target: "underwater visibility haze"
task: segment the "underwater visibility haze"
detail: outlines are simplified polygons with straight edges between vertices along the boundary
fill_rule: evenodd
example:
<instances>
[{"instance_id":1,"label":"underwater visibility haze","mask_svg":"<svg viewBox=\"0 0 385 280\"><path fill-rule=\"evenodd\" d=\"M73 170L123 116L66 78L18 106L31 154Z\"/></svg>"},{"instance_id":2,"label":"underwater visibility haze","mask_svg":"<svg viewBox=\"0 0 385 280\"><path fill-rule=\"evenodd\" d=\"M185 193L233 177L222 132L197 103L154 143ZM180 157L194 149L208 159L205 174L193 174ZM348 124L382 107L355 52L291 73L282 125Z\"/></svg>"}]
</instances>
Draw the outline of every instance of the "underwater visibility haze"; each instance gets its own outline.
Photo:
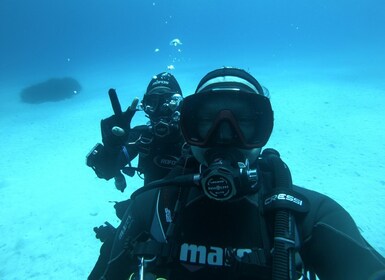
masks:
<instances>
[{"instance_id":1,"label":"underwater visibility haze","mask_svg":"<svg viewBox=\"0 0 385 280\"><path fill-rule=\"evenodd\" d=\"M193 93L199 81L208 72L223 65L245 68L270 90L275 119L273 135L267 145L280 151L282 157L291 169L294 183L329 195L349 211L365 237L381 254L385 255L385 207L383 202L385 198L385 133L383 127L385 100L385 2L378 0L305 1L203 0L58 1L38 0L34 1L4 0L0 3L0 126L2 133L0 180L0 263L0 279L85 279L96 261L100 243L95 238L92 229L108 220L119 224L113 210L113 201L125 200L131 192L142 186L142 180L137 177L127 179L129 186L124 194L116 191L112 181L99 180L85 164L85 155L100 139L100 120L113 114L107 93L109 88L116 88L123 108L128 107L135 96L141 98L151 77L161 71L169 71L176 76L185 95ZM142 111L134 116L133 125L148 122Z\"/></svg>"}]
</instances>

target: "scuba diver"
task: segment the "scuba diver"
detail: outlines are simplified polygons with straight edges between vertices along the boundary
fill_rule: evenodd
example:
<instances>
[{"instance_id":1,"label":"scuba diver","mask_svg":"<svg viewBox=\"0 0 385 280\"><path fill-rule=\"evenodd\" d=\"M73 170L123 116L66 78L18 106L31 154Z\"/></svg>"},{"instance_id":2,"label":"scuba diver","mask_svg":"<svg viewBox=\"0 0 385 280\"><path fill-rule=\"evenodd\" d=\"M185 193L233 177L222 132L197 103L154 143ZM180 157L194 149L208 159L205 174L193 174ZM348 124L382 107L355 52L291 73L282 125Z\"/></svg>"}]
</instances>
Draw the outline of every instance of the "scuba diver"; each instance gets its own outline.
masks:
<instances>
[{"instance_id":1,"label":"scuba diver","mask_svg":"<svg viewBox=\"0 0 385 280\"><path fill-rule=\"evenodd\" d=\"M165 71L152 77L142 100L140 106L149 119L149 123L130 128L131 121L137 109L138 99L136 98L125 112L121 112L120 104L115 91L110 89L109 94L115 114L101 121L102 140L104 145L98 143L87 156L87 165L93 169L99 178L109 180L114 177L116 188L123 192L126 187L126 180L121 172L132 177L137 172L144 180L144 184L165 177L181 155L180 151L184 141L179 128L180 108L183 99L181 88L173 75ZM131 167L131 161L138 156L138 167Z\"/></svg>"},{"instance_id":2,"label":"scuba diver","mask_svg":"<svg viewBox=\"0 0 385 280\"><path fill-rule=\"evenodd\" d=\"M175 77L171 73L163 72L151 78L141 102L140 107L149 119L149 123L131 128L131 121L138 108L138 98L135 98L126 111L122 112L115 89L109 89L109 95L114 112L113 115L101 121L101 131L103 144L98 143L88 154L86 158L86 164L93 169L98 177L107 180L114 178L116 188L123 192L127 186L124 174L132 177L136 173L143 179L145 185L154 180L160 179L169 173L181 155L182 147L184 140L179 127L180 109L183 100L182 91ZM107 246L108 240L112 239L116 229L107 221L104 225L94 228L97 238L104 242L103 246ZM116 202L114 206L117 215L121 220L131 200ZM138 167L133 167L130 162L138 156ZM95 270L99 265L97 264Z\"/></svg>"},{"instance_id":3,"label":"scuba diver","mask_svg":"<svg viewBox=\"0 0 385 280\"><path fill-rule=\"evenodd\" d=\"M227 67L214 70L203 77L194 94L184 98L181 110L180 126L185 140L190 146L191 154L185 153L170 173L165 178L151 182L135 191L131 197L131 202L115 234L113 243L101 250L99 259L104 263L90 275L88 279L140 280L207 279L311 279L331 280L352 279L385 279L385 259L365 241L349 213L328 196L293 185L289 168L282 160L278 152L272 149L263 149L272 133L274 119L268 93L253 76L241 69Z\"/></svg>"}]
</instances>

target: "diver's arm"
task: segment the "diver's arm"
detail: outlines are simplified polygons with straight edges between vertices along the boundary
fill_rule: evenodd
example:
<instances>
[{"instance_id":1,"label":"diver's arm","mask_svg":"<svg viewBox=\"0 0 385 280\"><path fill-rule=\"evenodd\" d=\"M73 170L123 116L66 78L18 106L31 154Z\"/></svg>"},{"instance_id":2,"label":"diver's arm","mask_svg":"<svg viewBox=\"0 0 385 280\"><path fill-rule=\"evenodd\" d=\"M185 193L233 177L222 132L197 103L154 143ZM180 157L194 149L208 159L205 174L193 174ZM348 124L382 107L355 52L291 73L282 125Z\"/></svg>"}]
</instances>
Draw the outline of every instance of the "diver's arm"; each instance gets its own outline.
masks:
<instances>
[{"instance_id":1,"label":"diver's arm","mask_svg":"<svg viewBox=\"0 0 385 280\"><path fill-rule=\"evenodd\" d=\"M385 272L385 259L367 243L360 233L355 223L349 213L333 200L323 195L308 191L306 195L310 198L311 210L304 221L303 233L304 235L304 243L301 251L305 264L314 270L321 280L325 279L330 280L351 279L349 280L380 279L372 277L381 271Z\"/></svg>"}]
</instances>

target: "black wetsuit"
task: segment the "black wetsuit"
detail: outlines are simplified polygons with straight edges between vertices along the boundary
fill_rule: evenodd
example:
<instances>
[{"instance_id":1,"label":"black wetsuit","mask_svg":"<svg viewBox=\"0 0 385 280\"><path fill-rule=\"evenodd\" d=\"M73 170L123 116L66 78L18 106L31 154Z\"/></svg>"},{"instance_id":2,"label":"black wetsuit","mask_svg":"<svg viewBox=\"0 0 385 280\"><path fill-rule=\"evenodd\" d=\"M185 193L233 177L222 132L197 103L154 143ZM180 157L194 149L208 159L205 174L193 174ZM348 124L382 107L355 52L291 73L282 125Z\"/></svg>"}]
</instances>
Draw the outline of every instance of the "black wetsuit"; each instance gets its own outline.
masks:
<instances>
[{"instance_id":1,"label":"black wetsuit","mask_svg":"<svg viewBox=\"0 0 385 280\"><path fill-rule=\"evenodd\" d=\"M266 243L273 243L273 218L261 210L262 196L266 189L270 188L271 181L264 172L260 181L262 185L260 191L231 202L218 202L206 197L200 188L190 184L154 189L141 193L134 198L117 231L109 260L109 264L102 279L127 279L133 273L137 272L139 261L133 250L137 250L136 243L149 244L153 241L156 245L147 247L154 248L160 244L164 245L156 260L147 264L146 271L169 280L176 279L271 279L271 262ZM316 273L320 279L335 280L350 279L383 279L381 278L370 278L373 274L385 269L385 259L381 256L365 241L351 217L340 205L326 196L294 185L293 190L303 195L310 203L309 211L305 214L296 216L301 244L299 252L305 266ZM242 268L231 256L253 251L259 251L258 265ZM188 170L183 168L172 172L197 172L197 170ZM181 208L175 208L177 200L183 204ZM146 258L151 258L150 252ZM172 226L173 230L167 230ZM89 279L100 279L96 277Z\"/></svg>"},{"instance_id":2,"label":"black wetsuit","mask_svg":"<svg viewBox=\"0 0 385 280\"><path fill-rule=\"evenodd\" d=\"M174 131L174 133L163 138L161 137L154 136L150 127L146 125L141 125L135 127L130 130L128 142L135 143L131 145L126 145L129 156L125 163L132 160L137 156L139 156L138 161L138 171L144 175L144 183L145 185L152 181L160 179L165 177L175 165L181 156L181 151L184 141L180 131Z\"/></svg>"},{"instance_id":3,"label":"black wetsuit","mask_svg":"<svg viewBox=\"0 0 385 280\"><path fill-rule=\"evenodd\" d=\"M138 164L137 168L138 172L144 176L144 185L156 180L163 178L169 173L178 161L181 155L184 140L179 130L163 138L154 136L149 126L145 125L141 125L130 129L127 142L132 144L125 144L126 153L121 148L108 151L105 151L107 155L113 154L109 160L102 160L103 165L98 171L102 170L102 174L109 174L108 178L111 178L132 160L138 156ZM100 255L88 279L99 279L100 275L106 267L113 239L114 230L110 228L101 226L96 236L104 241L100 251ZM114 207L118 218L122 219L124 214L131 203L131 199L115 203ZM103 238L98 237L103 235Z\"/></svg>"}]
</instances>

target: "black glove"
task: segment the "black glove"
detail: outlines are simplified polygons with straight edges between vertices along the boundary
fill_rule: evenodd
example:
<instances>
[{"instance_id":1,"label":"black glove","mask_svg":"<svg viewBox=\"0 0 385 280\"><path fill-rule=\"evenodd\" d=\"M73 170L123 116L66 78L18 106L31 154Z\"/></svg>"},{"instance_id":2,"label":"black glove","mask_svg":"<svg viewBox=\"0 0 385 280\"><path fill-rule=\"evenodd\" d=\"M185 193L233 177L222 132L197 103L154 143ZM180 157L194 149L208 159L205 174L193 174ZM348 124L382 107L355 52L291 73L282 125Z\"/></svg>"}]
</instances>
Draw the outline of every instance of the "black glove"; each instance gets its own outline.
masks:
<instances>
[{"instance_id":1,"label":"black glove","mask_svg":"<svg viewBox=\"0 0 385 280\"><path fill-rule=\"evenodd\" d=\"M126 165L128 161L125 157L121 150L121 147L118 146L114 147L108 147L101 145L103 144L98 143L88 154L86 157L86 164L93 169L98 177L104 179L109 180L119 174L121 169Z\"/></svg>"},{"instance_id":2,"label":"black glove","mask_svg":"<svg viewBox=\"0 0 385 280\"><path fill-rule=\"evenodd\" d=\"M125 112L119 112L119 108L117 111L114 106L115 114L105 119L101 120L101 131L103 144L110 147L121 146L127 141L128 137L128 133L131 127L130 128L131 121L134 115L137 110L136 107L138 103L139 99L135 98L132 103Z\"/></svg>"}]
</instances>

